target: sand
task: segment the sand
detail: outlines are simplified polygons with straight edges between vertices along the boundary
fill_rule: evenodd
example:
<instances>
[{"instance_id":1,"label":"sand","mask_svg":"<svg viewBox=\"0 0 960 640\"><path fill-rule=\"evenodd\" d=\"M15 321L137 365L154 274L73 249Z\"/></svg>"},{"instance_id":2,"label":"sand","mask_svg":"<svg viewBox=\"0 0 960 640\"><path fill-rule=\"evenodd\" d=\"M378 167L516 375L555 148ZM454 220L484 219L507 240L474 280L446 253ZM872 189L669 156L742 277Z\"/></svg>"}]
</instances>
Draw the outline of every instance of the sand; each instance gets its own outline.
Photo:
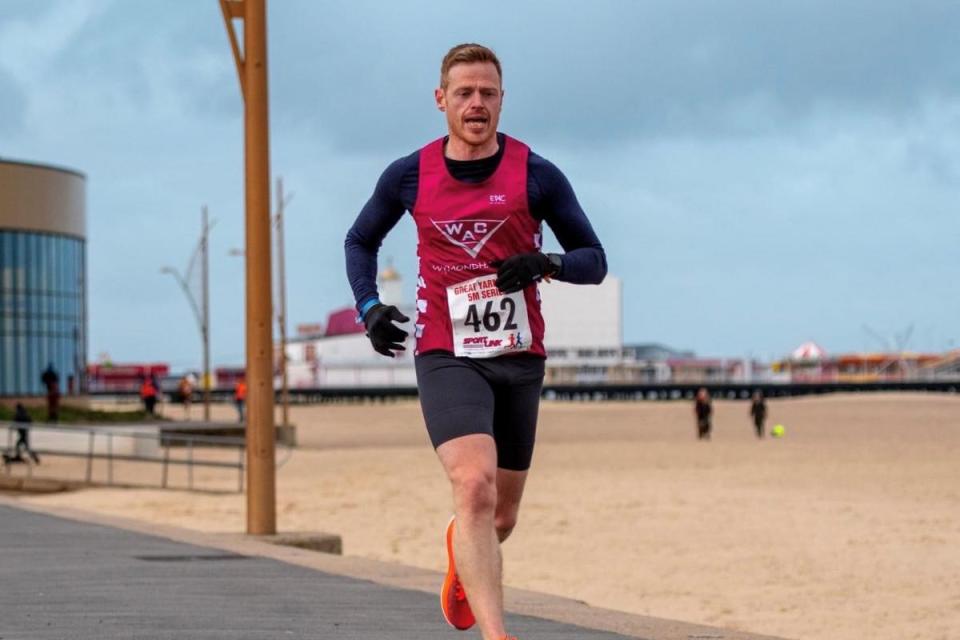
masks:
<instances>
[{"instance_id":1,"label":"sand","mask_svg":"<svg viewBox=\"0 0 960 640\"><path fill-rule=\"evenodd\" d=\"M960 637L960 396L886 393L771 400L769 424L784 423L786 438L758 440L753 434L745 402L716 401L714 440L696 442L690 404L683 402L599 403L543 403L538 446L517 530L504 546L505 581L510 585L579 599L598 606L792 638L842 640L944 639ZM301 447L278 455L278 526L283 531L329 531L343 535L345 553L443 570L442 531L450 512L449 489L424 433L416 402L293 408ZM243 531L244 499L239 494L138 489L95 489L23 499L40 504L62 505L210 531ZM196 474L197 485L228 490L236 484L235 473L207 469ZM50 460L43 472L77 472L76 462ZM155 483L158 471L138 470L140 481ZM225 405L215 410L223 419L236 415Z\"/></svg>"}]
</instances>

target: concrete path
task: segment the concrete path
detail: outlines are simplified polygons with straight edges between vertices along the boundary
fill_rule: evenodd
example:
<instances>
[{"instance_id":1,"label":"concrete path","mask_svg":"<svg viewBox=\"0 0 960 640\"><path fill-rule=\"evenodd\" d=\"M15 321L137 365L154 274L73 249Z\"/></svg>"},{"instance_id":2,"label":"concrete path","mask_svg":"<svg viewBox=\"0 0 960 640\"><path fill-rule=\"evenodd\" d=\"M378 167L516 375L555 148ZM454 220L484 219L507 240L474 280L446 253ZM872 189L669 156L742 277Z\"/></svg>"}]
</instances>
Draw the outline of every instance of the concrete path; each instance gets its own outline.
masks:
<instances>
[{"instance_id":1,"label":"concrete path","mask_svg":"<svg viewBox=\"0 0 960 640\"><path fill-rule=\"evenodd\" d=\"M447 627L439 612L437 595L418 590L427 577L434 582L438 575L415 570L409 575L396 565L360 561L271 545L244 537L225 537L217 546L204 546L147 533L158 528L143 524L135 530L46 514L34 507L24 508L9 499L0 499L0 640L101 640L111 638L200 640L293 639L472 640L480 636L475 632L460 634ZM528 615L509 614L508 629L522 640L614 640L624 638L703 640L759 639L750 635L637 617L634 627L620 620L620 627L650 630L654 635L632 633L626 635ZM538 611L565 610L590 609L581 603L556 607L532 597L527 600ZM588 626L612 627L608 624L597 625L589 622L607 618L604 611L592 609L595 614L582 616ZM339 573L312 568L316 561L329 568L344 567ZM384 584L357 577L382 575ZM507 597L523 602L523 592L510 592ZM215 540L207 534L185 534L179 538L198 537ZM390 586L407 581L413 588Z\"/></svg>"}]
</instances>

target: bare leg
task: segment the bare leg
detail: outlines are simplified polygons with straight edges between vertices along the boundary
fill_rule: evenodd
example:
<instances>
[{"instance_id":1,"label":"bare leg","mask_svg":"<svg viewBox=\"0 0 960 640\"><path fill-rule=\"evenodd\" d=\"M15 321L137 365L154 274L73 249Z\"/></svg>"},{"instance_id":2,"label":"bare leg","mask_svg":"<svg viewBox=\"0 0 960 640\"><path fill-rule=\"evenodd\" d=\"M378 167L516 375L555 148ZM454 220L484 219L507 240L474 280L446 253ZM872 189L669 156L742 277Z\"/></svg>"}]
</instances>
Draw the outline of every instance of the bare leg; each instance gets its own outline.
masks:
<instances>
[{"instance_id":1,"label":"bare leg","mask_svg":"<svg viewBox=\"0 0 960 640\"><path fill-rule=\"evenodd\" d=\"M457 572L484 640L501 640L505 635L503 620L501 557L495 523L498 483L496 446L489 435L475 434L450 440L438 447L437 453L451 483L456 521L454 544Z\"/></svg>"},{"instance_id":2,"label":"bare leg","mask_svg":"<svg viewBox=\"0 0 960 640\"><path fill-rule=\"evenodd\" d=\"M495 526L498 538L501 543L508 538L517 522L519 508L528 472L503 469L497 469L497 502L495 516Z\"/></svg>"}]
</instances>

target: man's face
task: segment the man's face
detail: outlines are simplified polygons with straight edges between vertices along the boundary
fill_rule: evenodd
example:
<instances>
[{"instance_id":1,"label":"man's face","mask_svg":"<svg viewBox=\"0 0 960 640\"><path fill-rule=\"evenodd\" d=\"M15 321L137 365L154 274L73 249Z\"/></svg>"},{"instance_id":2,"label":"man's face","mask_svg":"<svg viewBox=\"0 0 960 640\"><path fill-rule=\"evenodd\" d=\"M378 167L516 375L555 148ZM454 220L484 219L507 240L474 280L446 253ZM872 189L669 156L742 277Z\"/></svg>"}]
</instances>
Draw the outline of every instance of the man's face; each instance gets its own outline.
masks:
<instances>
[{"instance_id":1,"label":"man's face","mask_svg":"<svg viewBox=\"0 0 960 640\"><path fill-rule=\"evenodd\" d=\"M491 142L495 138L503 97L499 75L494 64L489 62L458 64L449 69L447 76L448 81L445 89L439 88L435 93L438 108L445 113L451 138L459 140L471 146L480 147Z\"/></svg>"}]
</instances>

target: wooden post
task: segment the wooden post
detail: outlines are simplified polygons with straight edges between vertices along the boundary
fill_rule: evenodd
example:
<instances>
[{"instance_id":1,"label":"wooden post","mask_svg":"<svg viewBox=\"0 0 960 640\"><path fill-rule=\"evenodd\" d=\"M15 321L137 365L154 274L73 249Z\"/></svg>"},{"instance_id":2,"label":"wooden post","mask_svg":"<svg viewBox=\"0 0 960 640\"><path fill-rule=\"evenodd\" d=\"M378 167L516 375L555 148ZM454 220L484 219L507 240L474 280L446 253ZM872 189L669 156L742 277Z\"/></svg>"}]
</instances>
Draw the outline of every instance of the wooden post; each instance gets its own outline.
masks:
<instances>
[{"instance_id":1,"label":"wooden post","mask_svg":"<svg viewBox=\"0 0 960 640\"><path fill-rule=\"evenodd\" d=\"M273 371L270 194L266 17L266 0L219 0L237 65L244 102L246 212L245 216L246 324L246 357L247 407L246 443L247 461L247 534L268 535L276 533L275 480L275 447ZM243 20L243 52L239 50L232 19Z\"/></svg>"}]
</instances>

